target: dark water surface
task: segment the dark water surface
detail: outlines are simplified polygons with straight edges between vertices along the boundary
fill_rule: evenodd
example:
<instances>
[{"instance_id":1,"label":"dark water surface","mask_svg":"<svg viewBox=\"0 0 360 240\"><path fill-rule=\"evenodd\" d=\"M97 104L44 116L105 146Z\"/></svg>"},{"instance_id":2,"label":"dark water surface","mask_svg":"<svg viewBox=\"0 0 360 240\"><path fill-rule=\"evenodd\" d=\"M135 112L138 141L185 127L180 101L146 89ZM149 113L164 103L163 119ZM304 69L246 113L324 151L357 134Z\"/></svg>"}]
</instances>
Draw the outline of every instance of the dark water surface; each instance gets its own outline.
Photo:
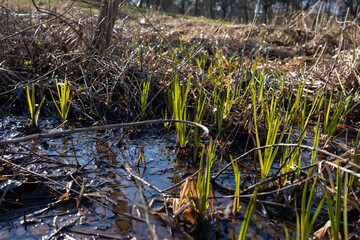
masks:
<instances>
[{"instance_id":1,"label":"dark water surface","mask_svg":"<svg viewBox=\"0 0 360 240\"><path fill-rule=\"evenodd\" d=\"M115 146L121 135L121 130L82 133L50 139L44 139L35 145L30 142L22 144L29 148L34 148L34 152L41 156L45 155L51 159L65 164L60 164L44 161L43 157L30 156L16 153L30 153L21 146L12 145L7 148L3 158L23 166L27 169L65 185L72 183L75 190L79 191L83 180L86 179L86 192L94 195L90 197L104 204L108 207L83 198L78 207L76 201L79 197L72 193L69 201L56 202L61 194L65 194L65 189L53 184L47 179L39 177L34 178L29 176L25 170L21 170L16 177L4 169L0 184L12 183L20 185L7 190L4 203L0 207L0 239L55 239L59 237L66 239L103 239L110 238L129 239L133 237L137 239L147 239L152 238L148 226L145 222L146 217L139 190L129 176L123 165L127 163L135 174L161 190L165 189L184 179L196 171L197 167L176 158L176 136L174 132L169 132L157 127L148 126L137 130L126 138L120 147ZM260 210L254 216L248 236L254 239L282 238L284 230L280 222L263 217ZM4 116L0 123L0 138L6 139L21 136L20 128L24 126L26 119L22 117ZM233 230L238 237L246 207L245 204L239 217L232 221L221 216L218 222L211 224L218 227L223 234L219 238L227 239L231 237ZM187 237L177 233L149 213L149 220L159 239L183 239ZM222 194L215 189L215 211L224 212L227 205L231 202L231 198L221 198ZM149 187L139 184L148 203L155 198L163 199L161 195ZM43 121L39 123L45 133L55 128L57 121ZM235 188L233 176L229 173L229 177L224 177L222 184ZM217 171L226 164L216 160L213 171ZM145 156L146 168L142 162L138 162L140 152ZM179 187L166 193L179 196ZM153 205L152 211L159 207L164 203L158 202ZM0 187L0 194L4 195L5 187ZM75 170L83 167L80 173ZM125 216L117 213L125 213Z\"/></svg>"}]
</instances>

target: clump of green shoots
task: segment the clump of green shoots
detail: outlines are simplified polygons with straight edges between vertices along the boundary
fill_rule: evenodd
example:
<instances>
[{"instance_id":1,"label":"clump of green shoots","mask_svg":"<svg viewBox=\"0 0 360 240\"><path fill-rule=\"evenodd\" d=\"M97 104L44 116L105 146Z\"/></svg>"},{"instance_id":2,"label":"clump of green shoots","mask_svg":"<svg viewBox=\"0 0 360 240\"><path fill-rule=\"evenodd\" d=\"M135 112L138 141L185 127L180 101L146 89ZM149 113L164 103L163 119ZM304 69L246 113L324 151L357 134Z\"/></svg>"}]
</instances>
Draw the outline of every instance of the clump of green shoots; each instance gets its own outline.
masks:
<instances>
[{"instance_id":1,"label":"clump of green shoots","mask_svg":"<svg viewBox=\"0 0 360 240\"><path fill-rule=\"evenodd\" d=\"M333 111L331 115L331 111L332 101L333 92L331 92L329 100L327 104L325 107L324 128L324 132L327 136L329 138L332 136L341 121L356 105L353 106L349 109L348 110L350 103L351 99L350 95L343 103L343 92L342 92L339 100L337 105L333 107ZM344 114L344 110L346 111Z\"/></svg>"},{"instance_id":2,"label":"clump of green shoots","mask_svg":"<svg viewBox=\"0 0 360 240\"><path fill-rule=\"evenodd\" d=\"M299 153L298 148L292 151L294 152L289 157L289 148L285 147L282 153L282 158L280 159L281 171L280 169L281 174L285 173L291 170L292 167L295 166L296 160L297 159L301 156ZM289 130L287 139L286 139L285 143L287 144L291 142L291 140L292 126ZM284 186L288 178L288 176L283 176L281 179L281 185Z\"/></svg>"},{"instance_id":3,"label":"clump of green shoots","mask_svg":"<svg viewBox=\"0 0 360 240\"><path fill-rule=\"evenodd\" d=\"M315 213L311 218L310 213L311 213L310 209L312 208L313 202L313 196L315 189L317 179L316 177L311 188L309 197L307 199L308 183L308 179L305 183L305 185L303 191L301 205L301 209L300 220L299 217L298 213L296 210L297 228L297 240L300 237L301 240L308 240L314 224L317 217L320 212L321 209L325 200L325 197L323 197L316 209Z\"/></svg>"},{"instance_id":4,"label":"clump of green shoots","mask_svg":"<svg viewBox=\"0 0 360 240\"><path fill-rule=\"evenodd\" d=\"M67 118L71 103L71 91L70 87L67 82L66 76L65 75L65 80L63 81L59 84L57 78L56 79L57 93L58 91L59 106L57 103L51 91L50 92L54 103L59 113L62 120L63 121L65 121ZM60 84L60 88L59 86Z\"/></svg>"},{"instance_id":5,"label":"clump of green shoots","mask_svg":"<svg viewBox=\"0 0 360 240\"><path fill-rule=\"evenodd\" d=\"M289 95L289 104L288 102L289 107L287 110L284 120L287 125L291 124L297 120L298 124L297 124L299 132L305 131L303 135L297 141L297 143L301 144L305 138L305 134L306 130L305 125L308 122L305 122L305 117L308 115L306 111L307 103L307 99L308 93L307 95L307 91L305 95L302 102L301 102L304 91L304 82L305 81L301 80L297 92L296 97L293 103L291 105L292 99L292 94ZM300 153L300 149L296 148L291 150L291 154L287 147L283 152L283 156L280 161L281 167L281 174L285 173L291 170L297 163L300 170L302 156ZM291 126L288 133L288 138L286 139L286 143L292 143L291 138L293 130ZM285 88L283 87L284 83L283 76L280 72L277 78L278 78L280 83L281 89ZM287 180L287 176L281 177L281 184L284 185ZM316 102L314 100L314 105Z\"/></svg>"},{"instance_id":6,"label":"clump of green shoots","mask_svg":"<svg viewBox=\"0 0 360 240\"><path fill-rule=\"evenodd\" d=\"M147 79L149 80L144 80L141 86L138 82L137 82L140 92L140 111L142 111L141 116L142 117L144 117L145 113L144 111L143 111L147 103L148 95L149 94L151 78Z\"/></svg>"},{"instance_id":7,"label":"clump of green shoots","mask_svg":"<svg viewBox=\"0 0 360 240\"><path fill-rule=\"evenodd\" d=\"M307 129L306 127L310 121L311 115L307 113L308 92L306 91L303 101L300 103L301 98L304 93L304 81L300 82L296 98L293 105L289 108L286 114L285 119L285 124L289 125L297 120L298 131L303 134L297 139L297 144L302 144L303 141L306 135ZM297 164L297 177L301 176L300 175L300 171L302 159L302 155L299 148L291 149L291 155L289 156L290 152L287 148L283 153L283 157L281 160L281 173L289 172L291 168ZM319 144L320 133L319 128L319 119L317 124L314 128L314 148L317 148ZM310 112L314 112L316 105L318 111L321 107L321 99L318 99L322 92L318 92L318 93L311 106ZM285 143L290 143L290 136L292 132L292 127L289 131L289 136ZM316 158L316 152L312 155L311 162L314 163ZM285 176L281 179L282 184L285 184L287 177ZM317 101L320 100L320 104L317 106Z\"/></svg>"},{"instance_id":8,"label":"clump of green shoots","mask_svg":"<svg viewBox=\"0 0 360 240\"><path fill-rule=\"evenodd\" d=\"M200 199L200 209L199 209L202 220L205 220L207 208L208 208L208 202L210 191L211 170L215 156L216 150L216 145L210 138L210 143L209 143L207 156L206 159L205 168L203 171L204 164L204 160L203 158L204 154L204 150L203 150L200 162L200 166L199 167L200 171L198 174L198 180L197 184L198 190L198 195Z\"/></svg>"},{"instance_id":9,"label":"clump of green shoots","mask_svg":"<svg viewBox=\"0 0 360 240\"><path fill-rule=\"evenodd\" d=\"M316 219L321 210L322 207L325 200L325 195L321 200L314 214L311 219L310 215L313 203L313 193L314 195L317 179L315 177L309 196L307 200L308 184L308 180L305 182L302 195L301 206L301 210L300 219L297 211L296 210L297 226L297 233L298 239L300 235L302 240L308 240ZM319 116L317 124L315 128L315 132L316 132L313 143L313 149L317 149L320 139L320 131L318 131L320 123L320 118ZM314 164L317 156L317 151L313 150L311 154L311 163ZM310 169L309 176L312 176L315 171L314 167ZM296 204L296 198L295 200L295 206Z\"/></svg>"},{"instance_id":10,"label":"clump of green shoots","mask_svg":"<svg viewBox=\"0 0 360 240\"><path fill-rule=\"evenodd\" d=\"M342 178L340 169L339 165L338 165L336 177L337 184L336 185L336 197L335 210L334 212L334 208L331 197L327 190L325 191L327 207L328 207L328 213L331 223L331 234L330 239L336 240L341 239L340 230L340 222L342 206L342 197L344 197L343 211L344 233L345 234L344 239L348 239L347 212L347 204L346 199L347 201L348 181L348 177L347 172L345 176L344 187L343 195L342 192Z\"/></svg>"},{"instance_id":11,"label":"clump of green shoots","mask_svg":"<svg viewBox=\"0 0 360 240\"><path fill-rule=\"evenodd\" d=\"M230 113L235 95L233 93L231 97L231 90L230 83L228 80L227 85L227 87L226 96L222 96L220 99L220 93L216 93L214 94L216 99L215 100L217 107L217 118L219 134L221 132L223 121L223 119L227 117Z\"/></svg>"},{"instance_id":12,"label":"clump of green shoots","mask_svg":"<svg viewBox=\"0 0 360 240\"><path fill-rule=\"evenodd\" d=\"M31 96L30 93L29 86L27 86L27 92L26 90L28 104L29 106L30 113L31 117L31 121L34 126L37 126L39 114L40 113L40 109L45 99L45 95L42 99L36 111L35 96L35 88L33 83L32 85Z\"/></svg>"},{"instance_id":13,"label":"clump of green shoots","mask_svg":"<svg viewBox=\"0 0 360 240\"><path fill-rule=\"evenodd\" d=\"M199 58L196 59L197 65L200 69L205 70L207 61L208 61L208 57L207 55L203 53L199 53L200 57L199 55Z\"/></svg>"},{"instance_id":14,"label":"clump of green shoots","mask_svg":"<svg viewBox=\"0 0 360 240\"><path fill-rule=\"evenodd\" d=\"M266 117L266 121L268 129L266 140L266 145L272 145L278 142L281 142L285 132L285 128L277 139L281 124L284 118L279 115L279 111L277 108L277 99L274 92L273 92L270 104L270 106L266 106L261 102L261 108L265 108L267 113ZM261 179L265 180L267 177L278 150L278 146L274 148L266 148L263 155L260 149L258 152L259 157L261 172ZM257 91L254 80L252 87L251 92L253 107L254 125L256 136L256 142L258 147L260 147L260 139L258 129L258 125L257 102L258 99L267 99L263 96L264 92L260 89L263 89L263 86L259 85L260 91ZM260 83L264 84L264 81L260 81ZM262 113L265 110L261 110Z\"/></svg>"},{"instance_id":15,"label":"clump of green shoots","mask_svg":"<svg viewBox=\"0 0 360 240\"><path fill-rule=\"evenodd\" d=\"M174 117L177 120L187 120L187 98L189 90L190 80L189 78L186 88L184 83L181 88L178 78L178 74L177 76L176 74L171 84L171 89L170 89L168 97L169 103L171 103ZM178 141L180 145L180 147L185 147L188 141L190 130L187 134L187 124L183 123L175 123L176 128L178 137Z\"/></svg>"}]
</instances>

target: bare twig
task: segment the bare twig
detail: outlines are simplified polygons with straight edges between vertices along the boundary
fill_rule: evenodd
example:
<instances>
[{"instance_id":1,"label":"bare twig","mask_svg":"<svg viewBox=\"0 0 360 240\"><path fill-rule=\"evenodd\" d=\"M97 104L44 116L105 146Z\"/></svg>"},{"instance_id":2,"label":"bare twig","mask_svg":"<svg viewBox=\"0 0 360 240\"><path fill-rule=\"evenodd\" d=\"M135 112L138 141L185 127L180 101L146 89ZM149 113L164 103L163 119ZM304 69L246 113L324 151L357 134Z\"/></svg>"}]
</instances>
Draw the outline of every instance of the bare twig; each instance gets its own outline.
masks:
<instances>
[{"instance_id":1,"label":"bare twig","mask_svg":"<svg viewBox=\"0 0 360 240\"><path fill-rule=\"evenodd\" d=\"M151 120L139 122L127 123L113 124L109 125L97 126L85 128L82 128L70 129L62 131L49 133L45 133L35 134L20 138L13 139L3 140L0 141L0 145L4 145L22 142L25 142L33 140L39 140L39 139L55 137L60 136L83 132L103 130L107 129L122 128L126 127L135 126L154 124L164 123L171 122L177 122L184 123L196 126L201 128L205 133L208 136L209 132L208 128L203 125L194 122L170 119L158 119L156 120Z\"/></svg>"}]
</instances>

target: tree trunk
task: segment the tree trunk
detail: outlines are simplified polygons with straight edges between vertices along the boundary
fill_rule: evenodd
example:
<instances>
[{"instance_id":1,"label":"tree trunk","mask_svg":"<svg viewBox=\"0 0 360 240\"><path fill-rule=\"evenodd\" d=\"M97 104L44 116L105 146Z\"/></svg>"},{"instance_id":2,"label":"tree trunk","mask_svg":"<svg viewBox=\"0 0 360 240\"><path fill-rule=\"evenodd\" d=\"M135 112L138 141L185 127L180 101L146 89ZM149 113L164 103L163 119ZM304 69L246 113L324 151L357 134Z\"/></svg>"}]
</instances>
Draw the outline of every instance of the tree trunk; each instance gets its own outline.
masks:
<instances>
[{"instance_id":1,"label":"tree trunk","mask_svg":"<svg viewBox=\"0 0 360 240\"><path fill-rule=\"evenodd\" d=\"M92 44L93 49L100 53L104 52L109 45L111 41L111 38L114 25L119 4L119 0L102 0L102 5L99 16Z\"/></svg>"},{"instance_id":2,"label":"tree trunk","mask_svg":"<svg viewBox=\"0 0 360 240\"><path fill-rule=\"evenodd\" d=\"M194 14L195 16L199 16L199 0L195 0L195 7L194 5L195 10Z\"/></svg>"},{"instance_id":3,"label":"tree trunk","mask_svg":"<svg viewBox=\"0 0 360 240\"><path fill-rule=\"evenodd\" d=\"M228 6L226 1L223 1L221 5L222 13L222 19L224 19L226 15L228 7Z\"/></svg>"},{"instance_id":4,"label":"tree trunk","mask_svg":"<svg viewBox=\"0 0 360 240\"><path fill-rule=\"evenodd\" d=\"M266 24L267 24L267 20L268 16L267 17L268 13L268 5L266 1L263 3L263 23Z\"/></svg>"},{"instance_id":5,"label":"tree trunk","mask_svg":"<svg viewBox=\"0 0 360 240\"><path fill-rule=\"evenodd\" d=\"M184 14L185 12L185 0L183 0L181 1L180 10L180 14Z\"/></svg>"},{"instance_id":6,"label":"tree trunk","mask_svg":"<svg viewBox=\"0 0 360 240\"><path fill-rule=\"evenodd\" d=\"M249 22L249 18L247 6L247 1L245 0L243 1L244 7L244 11L245 23L247 24Z\"/></svg>"},{"instance_id":7,"label":"tree trunk","mask_svg":"<svg viewBox=\"0 0 360 240\"><path fill-rule=\"evenodd\" d=\"M213 0L208 0L208 8L207 6L208 10L207 8L208 12L208 17L211 19L215 18L214 17L213 7L214 3Z\"/></svg>"}]
</instances>

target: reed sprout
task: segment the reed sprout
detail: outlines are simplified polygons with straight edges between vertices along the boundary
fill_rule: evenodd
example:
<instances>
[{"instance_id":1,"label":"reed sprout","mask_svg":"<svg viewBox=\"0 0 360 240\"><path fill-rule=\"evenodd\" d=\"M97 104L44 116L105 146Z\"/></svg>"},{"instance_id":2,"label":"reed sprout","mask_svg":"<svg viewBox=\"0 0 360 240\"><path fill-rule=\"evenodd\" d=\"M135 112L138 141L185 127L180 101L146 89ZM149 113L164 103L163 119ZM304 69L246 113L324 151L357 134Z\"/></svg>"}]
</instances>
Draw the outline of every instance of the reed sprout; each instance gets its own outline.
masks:
<instances>
[{"instance_id":1,"label":"reed sprout","mask_svg":"<svg viewBox=\"0 0 360 240\"><path fill-rule=\"evenodd\" d=\"M324 132L327 136L329 138L331 137L339 125L342 119L346 116L348 112L352 110L356 105L353 106L349 109L351 97L348 97L343 103L343 91L341 94L340 98L337 102L337 103L333 108L332 105L333 92L331 92L327 105L325 105L324 114L325 112L324 121Z\"/></svg>"},{"instance_id":2,"label":"reed sprout","mask_svg":"<svg viewBox=\"0 0 360 240\"><path fill-rule=\"evenodd\" d=\"M33 83L32 85L31 96L30 93L29 86L27 86L26 92L27 100L30 112L31 117L31 121L34 126L37 126L38 122L38 119L40 112L41 107L45 99L45 95L42 99L38 107L36 109L35 96L35 88Z\"/></svg>"},{"instance_id":3,"label":"reed sprout","mask_svg":"<svg viewBox=\"0 0 360 240\"><path fill-rule=\"evenodd\" d=\"M343 223L344 239L349 239L348 224L348 212L347 201L347 197L349 189L349 178L348 173L345 173L344 185L343 202Z\"/></svg>"},{"instance_id":4,"label":"reed sprout","mask_svg":"<svg viewBox=\"0 0 360 240\"><path fill-rule=\"evenodd\" d=\"M239 195L240 197L240 173L237 162L233 160L232 156L230 155L231 160L233 168L235 178L235 182L236 186L234 195L233 212L235 216L240 210L241 209Z\"/></svg>"},{"instance_id":5,"label":"reed sprout","mask_svg":"<svg viewBox=\"0 0 360 240\"><path fill-rule=\"evenodd\" d=\"M251 198L246 211L244 220L243 221L238 239L241 240L245 240L246 238L247 231L250 224L251 219L252 215L256 202L256 200L259 188L255 188L253 192L252 198Z\"/></svg>"},{"instance_id":6,"label":"reed sprout","mask_svg":"<svg viewBox=\"0 0 360 240\"><path fill-rule=\"evenodd\" d=\"M266 145L272 145L277 142L281 142L285 132L283 129L278 139L278 133L280 129L281 124L284 118L280 116L277 107L277 99L274 93L273 93L271 98L270 107L266 106L266 114L267 112L266 121L268 129L266 139ZM278 150L278 146L274 148L266 148L263 155L260 149L258 152L259 157L261 172L261 179L265 180L267 177ZM260 142L260 138L258 130L258 122L259 120L257 112L257 99L264 99L264 96L260 96L265 93L263 91L263 86L259 86L260 90L261 91L257 92L254 82L251 91L253 107L253 112L256 143L259 146L261 146ZM265 106L261 102L261 108ZM265 82L261 81L262 85Z\"/></svg>"},{"instance_id":7,"label":"reed sprout","mask_svg":"<svg viewBox=\"0 0 360 240\"><path fill-rule=\"evenodd\" d=\"M177 120L187 120L187 99L189 91L190 79L189 79L187 85L186 83L186 87L184 83L181 87L178 79L178 75L175 75L175 76L171 84L171 89L169 95L169 102L171 103L174 117ZM177 132L178 140L180 147L185 147L187 144L189 136L190 130L187 134L187 124L183 123L175 123L176 128Z\"/></svg>"},{"instance_id":8,"label":"reed sprout","mask_svg":"<svg viewBox=\"0 0 360 240\"><path fill-rule=\"evenodd\" d=\"M63 121L65 121L66 120L70 109L71 103L71 89L69 85L68 84L66 76L65 77L64 81L61 81L59 85L58 81L56 77L56 85L58 94L58 98L59 104L57 104L57 102L54 97L51 91L50 92L54 103L57 109L62 120Z\"/></svg>"},{"instance_id":9,"label":"reed sprout","mask_svg":"<svg viewBox=\"0 0 360 240\"><path fill-rule=\"evenodd\" d=\"M231 91L230 82L228 81L226 85L227 85L227 87L226 96L219 97L220 93L216 94L215 94L217 101L216 99L217 111L217 118L219 134L221 132L223 121L223 119L227 117L230 113L235 95L233 93L231 97Z\"/></svg>"},{"instance_id":10,"label":"reed sprout","mask_svg":"<svg viewBox=\"0 0 360 240\"><path fill-rule=\"evenodd\" d=\"M216 152L216 145L211 139L208 148L208 152L206 158L205 166L204 170L202 170L204 166L204 150L203 150L200 162L199 169L201 169L199 173L198 174L198 180L197 184L199 192L198 195L200 199L200 211L201 219L205 221L206 211L208 207L208 202L210 191L211 170L215 156Z\"/></svg>"},{"instance_id":11,"label":"reed sprout","mask_svg":"<svg viewBox=\"0 0 360 240\"><path fill-rule=\"evenodd\" d=\"M145 112L144 110L146 106L149 93L150 87L151 78L147 79L149 80L144 80L141 86L137 81L137 83L139 88L140 94L140 105L141 117L143 117L145 116Z\"/></svg>"},{"instance_id":12,"label":"reed sprout","mask_svg":"<svg viewBox=\"0 0 360 240\"><path fill-rule=\"evenodd\" d=\"M319 214L323 204L325 200L325 197L323 197L317 207L315 212L311 218L311 210L314 202L313 199L313 195L315 191L316 181L317 183L317 178L315 178L311 189L310 192L309 196L307 198L308 186L308 180L305 182L302 195L301 203L301 207L300 220L299 218L297 210L296 209L297 223L297 239L306 240L308 240L310 235L316 219Z\"/></svg>"},{"instance_id":13,"label":"reed sprout","mask_svg":"<svg viewBox=\"0 0 360 240\"><path fill-rule=\"evenodd\" d=\"M344 223L347 222L347 216L344 212L347 212L347 206L345 202L345 200L347 197L347 187L345 192L345 185L346 187L348 183L347 179L344 183L344 191L342 191L343 185L342 180L341 171L338 164L338 166L336 174L336 184L335 207L332 203L332 199L327 189L325 192L327 206L328 210L328 214L331 222L331 234L330 239L335 240L341 239L340 230L340 225L342 205L342 197L344 197L344 203L343 208L344 214L343 217ZM344 225L344 232L347 232L347 226ZM347 239L349 238L344 238Z\"/></svg>"}]
</instances>

